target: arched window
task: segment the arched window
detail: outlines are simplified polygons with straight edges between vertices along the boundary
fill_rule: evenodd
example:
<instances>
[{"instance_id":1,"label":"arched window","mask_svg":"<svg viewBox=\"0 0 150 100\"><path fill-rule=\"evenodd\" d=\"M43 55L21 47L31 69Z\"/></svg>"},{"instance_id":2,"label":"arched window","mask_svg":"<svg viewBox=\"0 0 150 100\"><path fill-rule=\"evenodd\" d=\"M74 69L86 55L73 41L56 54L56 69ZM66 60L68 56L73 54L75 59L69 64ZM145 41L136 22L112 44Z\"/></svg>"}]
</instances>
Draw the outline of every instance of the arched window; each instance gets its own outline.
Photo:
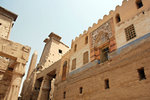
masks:
<instances>
[{"instance_id":1,"label":"arched window","mask_svg":"<svg viewBox=\"0 0 150 100\"><path fill-rule=\"evenodd\" d=\"M142 7L143 7L143 5L142 0L136 0L136 5L138 9Z\"/></svg>"},{"instance_id":2,"label":"arched window","mask_svg":"<svg viewBox=\"0 0 150 100\"><path fill-rule=\"evenodd\" d=\"M77 44L75 44L74 49L74 53L77 49Z\"/></svg>"},{"instance_id":3,"label":"arched window","mask_svg":"<svg viewBox=\"0 0 150 100\"><path fill-rule=\"evenodd\" d=\"M67 61L65 61L63 65L62 76L62 80L66 80L66 76L67 66Z\"/></svg>"},{"instance_id":4,"label":"arched window","mask_svg":"<svg viewBox=\"0 0 150 100\"><path fill-rule=\"evenodd\" d=\"M116 16L116 23L119 23L121 20L120 15L118 13Z\"/></svg>"},{"instance_id":5,"label":"arched window","mask_svg":"<svg viewBox=\"0 0 150 100\"><path fill-rule=\"evenodd\" d=\"M88 42L88 36L86 36L85 39L85 44L89 43Z\"/></svg>"}]
</instances>

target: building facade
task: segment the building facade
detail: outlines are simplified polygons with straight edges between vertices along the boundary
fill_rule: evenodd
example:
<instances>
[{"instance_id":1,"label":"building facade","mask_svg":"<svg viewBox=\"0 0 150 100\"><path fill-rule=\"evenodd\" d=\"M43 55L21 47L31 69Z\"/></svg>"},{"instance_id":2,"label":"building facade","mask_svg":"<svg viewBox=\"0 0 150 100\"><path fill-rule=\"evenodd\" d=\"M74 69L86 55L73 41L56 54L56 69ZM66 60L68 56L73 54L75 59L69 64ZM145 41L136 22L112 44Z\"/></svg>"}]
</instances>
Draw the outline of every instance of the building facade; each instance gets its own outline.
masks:
<instances>
[{"instance_id":1,"label":"building facade","mask_svg":"<svg viewBox=\"0 0 150 100\"><path fill-rule=\"evenodd\" d=\"M26 87L22 92L22 99L25 100L101 100L99 99L106 100L150 100L150 69L149 65L150 57L150 44L150 4L149 0L123 0L121 7L117 5L115 10L109 12L109 15L104 15L103 19L101 19L91 27L87 28L89 29L82 34L81 34L72 41L71 47L61 58L56 60L53 64L49 64L47 68L43 67L42 71L37 67L34 72L35 77L31 76L27 84L23 85ZM27 87L32 87L32 91L28 91Z\"/></svg>"},{"instance_id":2,"label":"building facade","mask_svg":"<svg viewBox=\"0 0 150 100\"><path fill-rule=\"evenodd\" d=\"M16 43L10 40L9 39L11 28L12 28L14 23L17 18L17 15L1 7L0 8L0 100L16 100L18 99L19 91L22 79L25 73L25 66L28 60L29 55L30 51L31 48L27 46L21 45L23 44Z\"/></svg>"}]
</instances>

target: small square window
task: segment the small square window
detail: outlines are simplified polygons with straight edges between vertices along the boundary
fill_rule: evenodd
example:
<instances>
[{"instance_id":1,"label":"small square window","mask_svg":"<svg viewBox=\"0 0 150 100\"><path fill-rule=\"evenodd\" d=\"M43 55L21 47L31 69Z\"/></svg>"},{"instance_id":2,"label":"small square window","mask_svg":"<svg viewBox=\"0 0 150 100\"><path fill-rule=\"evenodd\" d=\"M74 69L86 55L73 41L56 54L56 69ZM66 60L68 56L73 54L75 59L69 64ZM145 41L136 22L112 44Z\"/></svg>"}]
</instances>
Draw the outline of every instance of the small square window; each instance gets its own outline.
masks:
<instances>
[{"instance_id":1,"label":"small square window","mask_svg":"<svg viewBox=\"0 0 150 100\"><path fill-rule=\"evenodd\" d=\"M136 34L135 29L133 24L131 25L126 28L125 27L126 40L128 41L134 38L135 36L136 38Z\"/></svg>"},{"instance_id":2,"label":"small square window","mask_svg":"<svg viewBox=\"0 0 150 100\"><path fill-rule=\"evenodd\" d=\"M60 49L59 48L59 53L62 54L62 50Z\"/></svg>"},{"instance_id":3,"label":"small square window","mask_svg":"<svg viewBox=\"0 0 150 100\"><path fill-rule=\"evenodd\" d=\"M137 70L139 75L139 80L145 80L146 78L144 70L144 68L141 68Z\"/></svg>"},{"instance_id":4,"label":"small square window","mask_svg":"<svg viewBox=\"0 0 150 100\"><path fill-rule=\"evenodd\" d=\"M143 7L143 5L142 0L137 0L136 3L138 9L142 7Z\"/></svg>"}]
</instances>

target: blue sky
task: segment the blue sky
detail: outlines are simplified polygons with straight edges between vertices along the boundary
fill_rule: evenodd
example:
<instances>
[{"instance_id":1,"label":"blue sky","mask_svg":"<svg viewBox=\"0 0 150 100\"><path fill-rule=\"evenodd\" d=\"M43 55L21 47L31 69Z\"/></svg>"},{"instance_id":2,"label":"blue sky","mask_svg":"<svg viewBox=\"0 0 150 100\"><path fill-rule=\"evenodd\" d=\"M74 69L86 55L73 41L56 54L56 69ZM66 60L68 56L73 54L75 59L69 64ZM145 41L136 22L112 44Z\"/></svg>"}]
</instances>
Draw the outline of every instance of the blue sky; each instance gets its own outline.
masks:
<instances>
[{"instance_id":1,"label":"blue sky","mask_svg":"<svg viewBox=\"0 0 150 100\"><path fill-rule=\"evenodd\" d=\"M62 37L62 41L70 47L72 39L73 39L80 34L85 30L87 30L90 25L91 27L93 23L97 23L98 19L102 19L104 15L109 13L110 10L114 10L116 6L117 5L121 5L122 1L123 0L0 0L0 6L1 6L17 14L18 16L17 20L15 23L10 36L10 40L21 43L21 44L30 46L32 48L30 56L30 59L32 54L36 49L38 52L38 59L39 61L44 45L43 40L49 36L50 32L52 32L56 33ZM26 67L26 71L27 71L30 60L29 61Z\"/></svg>"}]
</instances>

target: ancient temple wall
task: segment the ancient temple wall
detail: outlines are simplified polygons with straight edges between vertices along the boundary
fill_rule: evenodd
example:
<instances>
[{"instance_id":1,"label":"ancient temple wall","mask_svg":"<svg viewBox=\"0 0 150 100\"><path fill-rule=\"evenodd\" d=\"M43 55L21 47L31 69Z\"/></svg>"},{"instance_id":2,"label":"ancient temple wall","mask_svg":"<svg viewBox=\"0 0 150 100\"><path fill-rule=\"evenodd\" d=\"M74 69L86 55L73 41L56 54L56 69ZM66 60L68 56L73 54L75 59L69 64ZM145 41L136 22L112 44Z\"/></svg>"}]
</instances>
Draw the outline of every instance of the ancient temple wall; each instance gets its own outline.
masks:
<instances>
[{"instance_id":1,"label":"ancient temple wall","mask_svg":"<svg viewBox=\"0 0 150 100\"><path fill-rule=\"evenodd\" d=\"M16 100L18 99L19 91L22 79L25 73L25 66L28 60L30 51L32 49L28 46L25 46L21 44L13 42L14 41L7 40L9 39L10 31L12 27L14 22L17 18L17 15L9 11L4 8L0 7L0 65L0 88L1 86L0 93L0 100Z\"/></svg>"},{"instance_id":2,"label":"ancient temple wall","mask_svg":"<svg viewBox=\"0 0 150 100\"><path fill-rule=\"evenodd\" d=\"M2 15L0 15L0 37L2 37L6 39L10 38L9 37L10 30L12 26L12 20L11 19L6 17Z\"/></svg>"},{"instance_id":3,"label":"ancient temple wall","mask_svg":"<svg viewBox=\"0 0 150 100\"><path fill-rule=\"evenodd\" d=\"M46 59L52 64L60 59L69 49L69 48L65 46L65 45L60 42L53 39L52 42L51 46L52 50L51 48L48 58ZM63 52L61 53L60 53L61 50ZM60 51L59 51L59 50L60 50Z\"/></svg>"},{"instance_id":4,"label":"ancient temple wall","mask_svg":"<svg viewBox=\"0 0 150 100\"><path fill-rule=\"evenodd\" d=\"M0 7L0 37L7 39L9 39L11 29L13 26L14 21L17 19L17 15L9 11L4 8Z\"/></svg>"},{"instance_id":5,"label":"ancient temple wall","mask_svg":"<svg viewBox=\"0 0 150 100\"><path fill-rule=\"evenodd\" d=\"M41 57L40 60L39 65L38 63L39 68L41 65L43 69L44 69L48 67L60 59L69 49L69 47L64 44L59 40L56 39L52 37L50 38L48 38L46 42L44 43L46 43Z\"/></svg>"}]
</instances>

